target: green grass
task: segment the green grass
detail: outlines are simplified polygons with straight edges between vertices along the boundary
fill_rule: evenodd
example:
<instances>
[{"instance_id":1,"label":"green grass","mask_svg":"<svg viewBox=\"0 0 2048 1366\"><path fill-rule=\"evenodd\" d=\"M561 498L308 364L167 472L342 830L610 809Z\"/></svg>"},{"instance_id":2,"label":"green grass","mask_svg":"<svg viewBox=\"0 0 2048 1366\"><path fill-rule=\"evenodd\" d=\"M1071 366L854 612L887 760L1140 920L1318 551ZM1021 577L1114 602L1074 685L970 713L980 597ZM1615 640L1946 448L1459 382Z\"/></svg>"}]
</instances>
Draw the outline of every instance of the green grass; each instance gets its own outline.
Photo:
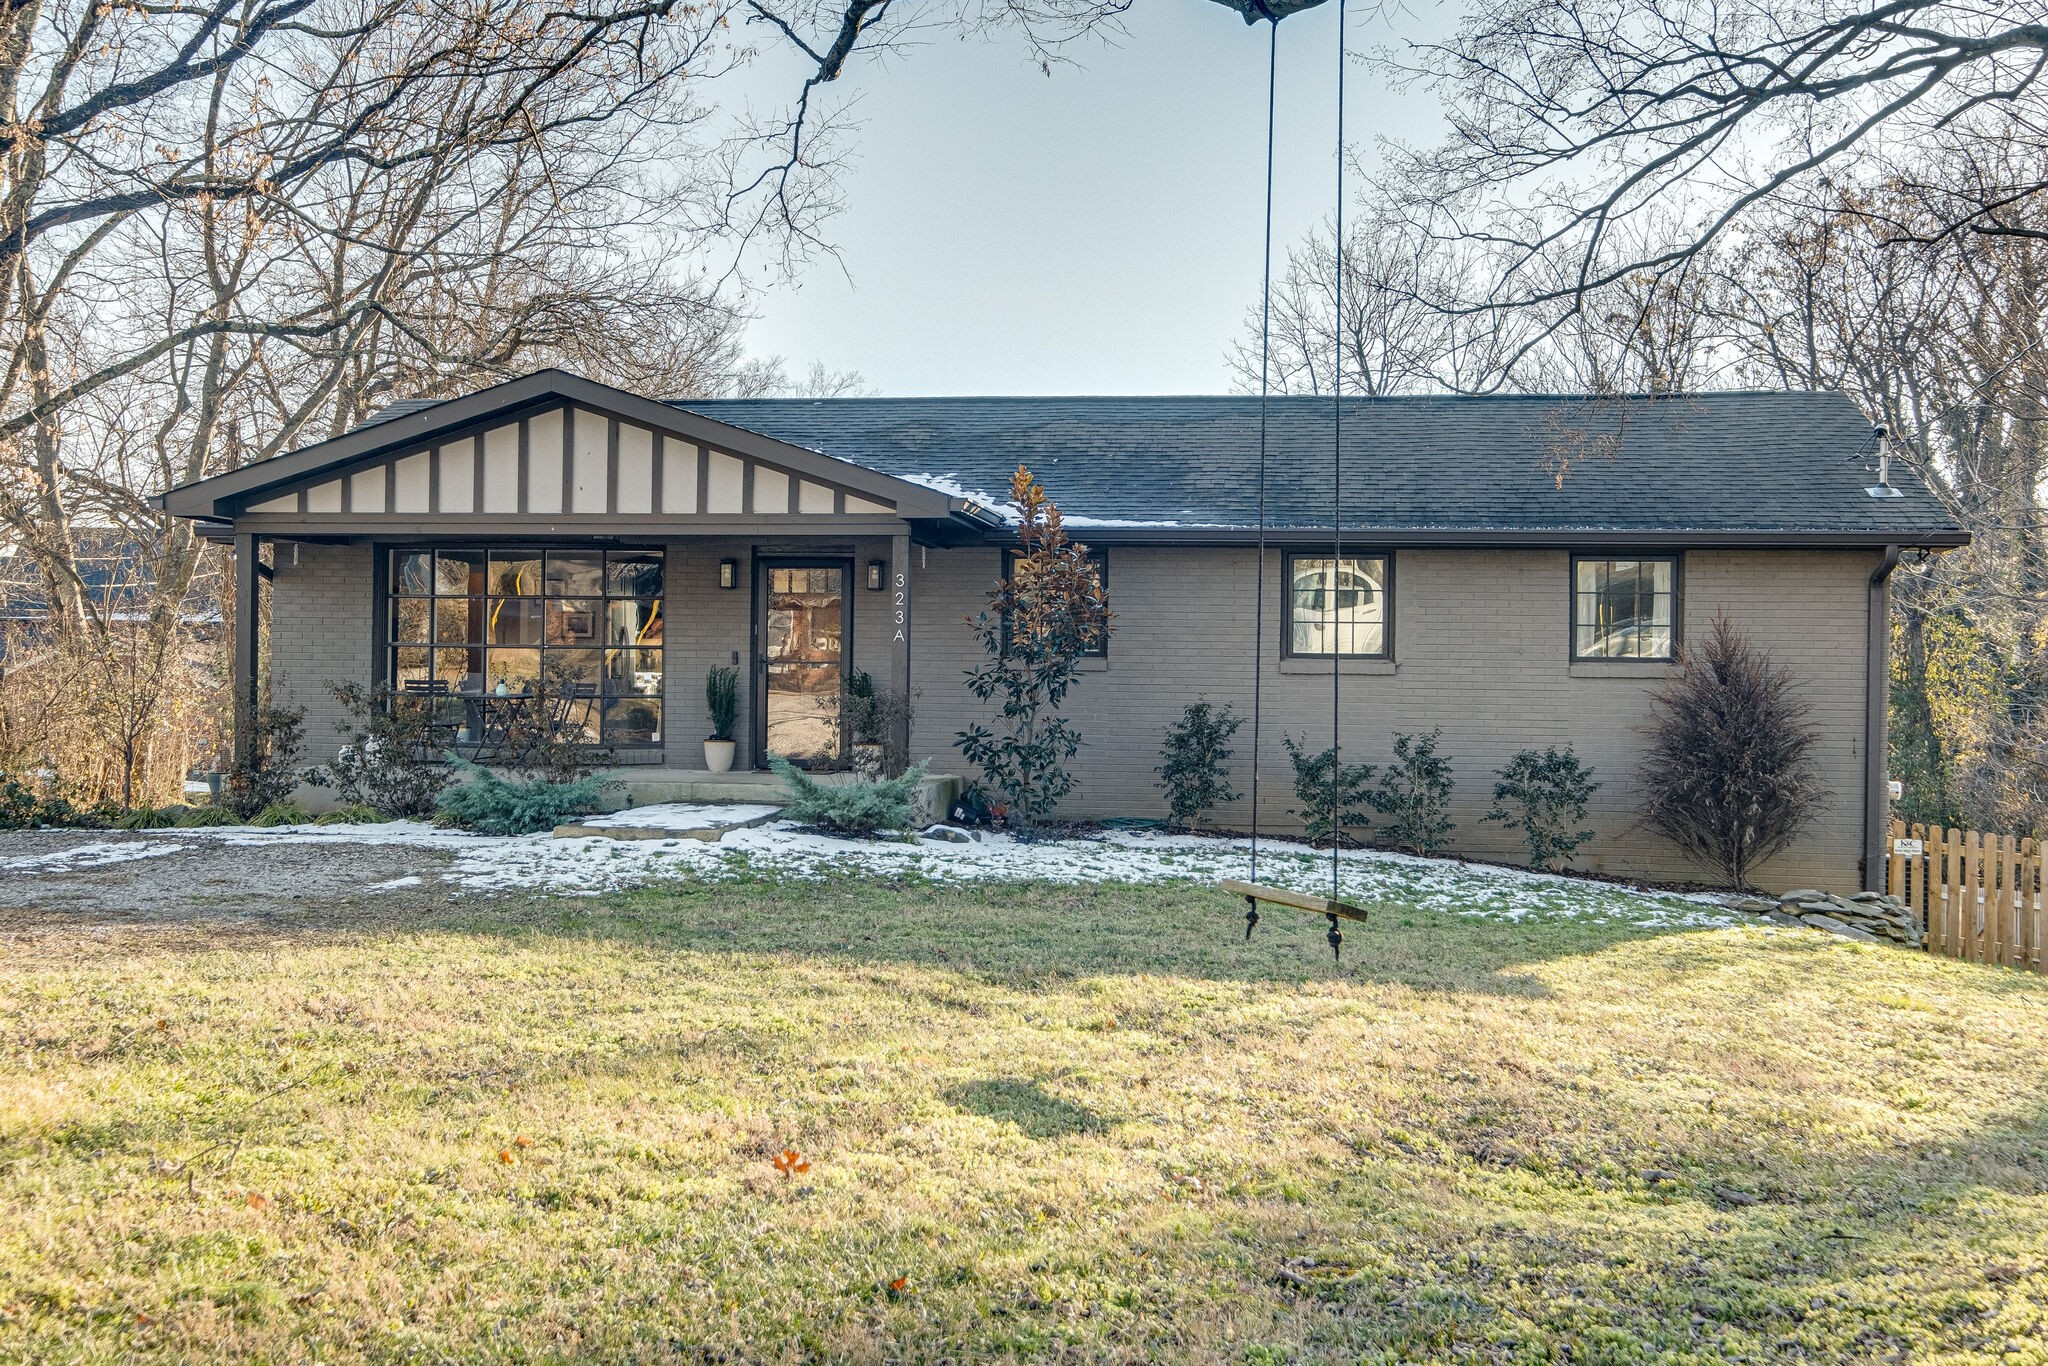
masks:
<instances>
[{"instance_id":1,"label":"green grass","mask_svg":"<svg viewBox=\"0 0 2048 1366\"><path fill-rule=\"evenodd\" d=\"M1101 1360L2048 1361L2048 981L1805 934L1662 932L1552 918L1511 925L1389 905L1331 967L1318 920L1275 910L1246 947L1235 903L1199 888L935 888L844 882L460 904L424 919L350 906L288 930L232 922L89 928L19 919L0 958L0 1358L16 1361ZM773 1161L787 1146L811 1164L784 1176Z\"/></svg>"}]
</instances>

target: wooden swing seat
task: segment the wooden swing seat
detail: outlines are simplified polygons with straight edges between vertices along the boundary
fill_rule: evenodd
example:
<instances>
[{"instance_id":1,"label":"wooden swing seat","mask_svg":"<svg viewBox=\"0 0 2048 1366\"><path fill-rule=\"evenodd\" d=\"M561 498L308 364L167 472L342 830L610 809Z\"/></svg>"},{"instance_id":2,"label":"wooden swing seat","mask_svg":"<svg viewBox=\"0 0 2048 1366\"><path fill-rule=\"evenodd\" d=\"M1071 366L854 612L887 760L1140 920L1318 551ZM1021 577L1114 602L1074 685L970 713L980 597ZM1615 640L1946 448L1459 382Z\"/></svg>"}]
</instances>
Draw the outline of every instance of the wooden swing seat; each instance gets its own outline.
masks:
<instances>
[{"instance_id":1,"label":"wooden swing seat","mask_svg":"<svg viewBox=\"0 0 2048 1366\"><path fill-rule=\"evenodd\" d=\"M1368 921L1367 909L1337 899L1301 893L1292 890L1232 879L1224 879L1218 884L1222 890L1252 902L1278 905L1313 913L1361 922Z\"/></svg>"}]
</instances>

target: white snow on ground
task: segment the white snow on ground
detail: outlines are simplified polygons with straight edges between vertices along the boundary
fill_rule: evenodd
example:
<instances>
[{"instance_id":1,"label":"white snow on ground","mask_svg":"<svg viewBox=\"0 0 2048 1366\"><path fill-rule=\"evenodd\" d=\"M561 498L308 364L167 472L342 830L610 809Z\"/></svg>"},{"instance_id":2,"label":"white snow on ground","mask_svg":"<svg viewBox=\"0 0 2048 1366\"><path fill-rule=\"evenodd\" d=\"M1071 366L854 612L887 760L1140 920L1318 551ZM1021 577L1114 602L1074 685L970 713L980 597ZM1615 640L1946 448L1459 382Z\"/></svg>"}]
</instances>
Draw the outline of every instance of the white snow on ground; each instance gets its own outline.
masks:
<instances>
[{"instance_id":1,"label":"white snow on ground","mask_svg":"<svg viewBox=\"0 0 2048 1366\"><path fill-rule=\"evenodd\" d=\"M557 840L548 835L497 837L464 834L413 821L359 826L199 829L176 832L184 839L214 838L243 846L282 841L360 842L443 850L455 857L439 878L457 892L539 891L561 895L588 895L667 882L714 882L775 876L814 880L867 876L939 882L1020 881L1208 884L1250 874L1246 842L1154 833L1109 832L1086 838L1027 840L993 833L971 843L844 840L780 821L728 833L716 843L697 840L618 841L597 837ZM1538 872L1357 850L1341 858L1341 888L1346 898L1369 906L1389 902L1450 913L1516 920L1591 916L1662 928L1732 925L1738 920L1711 898L1632 889ZM1329 886L1329 854L1298 844L1269 840L1261 842L1258 881L1320 893Z\"/></svg>"},{"instance_id":2,"label":"white snow on ground","mask_svg":"<svg viewBox=\"0 0 2048 1366\"><path fill-rule=\"evenodd\" d=\"M773 814L781 808L771 805L657 803L600 815L578 818L575 824L598 829L635 828L673 830L707 829L745 824Z\"/></svg>"},{"instance_id":3,"label":"white snow on ground","mask_svg":"<svg viewBox=\"0 0 2048 1366\"><path fill-rule=\"evenodd\" d=\"M0 872L34 872L55 873L76 871L168 855L187 847L179 843L133 842L93 842L46 854L0 858Z\"/></svg>"}]
</instances>

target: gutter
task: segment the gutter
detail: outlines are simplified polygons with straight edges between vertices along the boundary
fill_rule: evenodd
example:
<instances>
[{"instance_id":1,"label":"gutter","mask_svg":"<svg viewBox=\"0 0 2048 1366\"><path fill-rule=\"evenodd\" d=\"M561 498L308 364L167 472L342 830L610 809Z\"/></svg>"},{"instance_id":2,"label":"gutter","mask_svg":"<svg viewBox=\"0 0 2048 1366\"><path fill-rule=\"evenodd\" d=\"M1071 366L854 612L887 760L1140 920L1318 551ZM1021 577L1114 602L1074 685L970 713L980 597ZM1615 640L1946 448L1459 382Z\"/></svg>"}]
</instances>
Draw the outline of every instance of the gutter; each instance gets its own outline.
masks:
<instances>
[{"instance_id":1,"label":"gutter","mask_svg":"<svg viewBox=\"0 0 2048 1366\"><path fill-rule=\"evenodd\" d=\"M1866 657L1865 777L1863 811L1863 856L1859 862L1864 891L1885 891L1885 847L1889 810L1888 774L1889 608L1888 580L1900 562L1901 546L1894 544L1885 546L1882 561L1869 577Z\"/></svg>"}]
</instances>

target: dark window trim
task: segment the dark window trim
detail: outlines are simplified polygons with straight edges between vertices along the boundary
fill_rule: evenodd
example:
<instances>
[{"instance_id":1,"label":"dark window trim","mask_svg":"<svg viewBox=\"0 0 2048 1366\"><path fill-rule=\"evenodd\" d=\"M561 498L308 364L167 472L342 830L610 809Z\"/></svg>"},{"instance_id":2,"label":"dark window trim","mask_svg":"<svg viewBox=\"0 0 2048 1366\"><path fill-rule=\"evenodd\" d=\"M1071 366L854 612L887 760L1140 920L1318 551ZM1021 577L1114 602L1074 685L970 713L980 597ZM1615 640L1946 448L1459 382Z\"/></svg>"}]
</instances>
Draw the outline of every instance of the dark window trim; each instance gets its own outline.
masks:
<instances>
[{"instance_id":1,"label":"dark window trim","mask_svg":"<svg viewBox=\"0 0 2048 1366\"><path fill-rule=\"evenodd\" d=\"M1280 658L1288 659L1329 660L1393 660L1394 654L1396 616L1395 612L1396 554L1390 549L1346 546L1338 559L1377 560L1384 562L1383 595L1385 600L1381 651L1370 653L1299 652L1293 649L1293 567L1296 559L1331 559L1329 548L1292 550L1283 553L1280 581L1282 600L1280 607Z\"/></svg>"},{"instance_id":2,"label":"dark window trim","mask_svg":"<svg viewBox=\"0 0 2048 1366\"><path fill-rule=\"evenodd\" d=\"M1574 664L1674 663L1681 647L1684 618L1684 555L1679 552L1646 552L1624 549L1574 552L1569 555L1566 588L1567 661ZM1661 655L1621 656L1579 653L1577 635L1577 569L1582 562L1628 560L1643 562L1662 561L1672 565L1672 602L1671 649Z\"/></svg>"},{"instance_id":3,"label":"dark window trim","mask_svg":"<svg viewBox=\"0 0 2048 1366\"><path fill-rule=\"evenodd\" d=\"M1110 588L1110 566L1107 548L1090 544L1086 549L1087 558L1096 566L1100 585L1106 596ZM1011 577L1014 563L1023 553L1015 547L1004 547L1002 551L1000 578L1006 581ZM1105 632L1099 645L1085 652L1084 659L1108 660L1109 655L1109 633ZM1009 637L1009 622L1006 614L1003 623L1003 645L1007 652Z\"/></svg>"},{"instance_id":4,"label":"dark window trim","mask_svg":"<svg viewBox=\"0 0 2048 1366\"><path fill-rule=\"evenodd\" d=\"M670 601L668 574L675 561L667 541L644 541L640 538L565 539L503 538L464 536L452 528L453 534L372 540L374 612L372 677L378 685L397 693L396 660L400 646L393 629L397 605L401 599L432 600L441 594L400 594L393 580L391 558L398 553L449 550L478 550L486 555L554 552L567 553L628 554L651 552L662 556L664 567L663 591L657 602L665 624ZM663 643L663 691L656 698L663 704L662 741L599 741L624 756L662 755L669 746L668 687L668 646ZM627 601L606 592L601 601Z\"/></svg>"}]
</instances>

